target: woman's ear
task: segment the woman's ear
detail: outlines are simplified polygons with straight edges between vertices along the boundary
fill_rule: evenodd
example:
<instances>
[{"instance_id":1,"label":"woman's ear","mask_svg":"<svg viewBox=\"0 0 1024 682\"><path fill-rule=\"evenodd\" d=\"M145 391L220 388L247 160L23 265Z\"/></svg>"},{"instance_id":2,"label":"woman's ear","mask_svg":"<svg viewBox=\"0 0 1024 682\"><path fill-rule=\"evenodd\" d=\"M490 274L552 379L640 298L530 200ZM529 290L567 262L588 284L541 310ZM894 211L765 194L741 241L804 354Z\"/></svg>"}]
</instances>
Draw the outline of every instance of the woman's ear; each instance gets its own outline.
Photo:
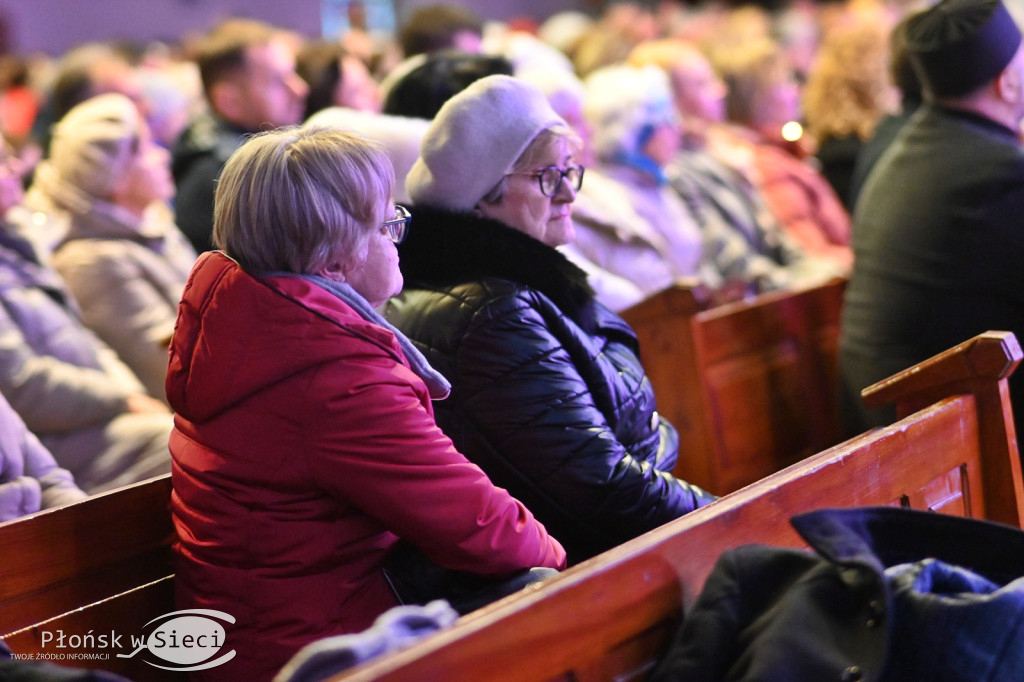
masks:
<instances>
[{"instance_id":1,"label":"woman's ear","mask_svg":"<svg viewBox=\"0 0 1024 682\"><path fill-rule=\"evenodd\" d=\"M337 282L345 282L345 276L342 264L339 262L334 262L323 267L319 273L322 276Z\"/></svg>"}]
</instances>

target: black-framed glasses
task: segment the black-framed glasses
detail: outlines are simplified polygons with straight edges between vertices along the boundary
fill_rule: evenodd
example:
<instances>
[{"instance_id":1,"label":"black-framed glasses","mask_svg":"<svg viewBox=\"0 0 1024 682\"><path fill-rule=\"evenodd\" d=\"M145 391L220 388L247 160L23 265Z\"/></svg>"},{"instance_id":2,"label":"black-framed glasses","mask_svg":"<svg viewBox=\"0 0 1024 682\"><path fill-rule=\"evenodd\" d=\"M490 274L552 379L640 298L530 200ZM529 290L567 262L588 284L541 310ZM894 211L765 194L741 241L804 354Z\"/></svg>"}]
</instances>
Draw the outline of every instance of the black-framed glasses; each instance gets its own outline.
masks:
<instances>
[{"instance_id":1,"label":"black-framed glasses","mask_svg":"<svg viewBox=\"0 0 1024 682\"><path fill-rule=\"evenodd\" d=\"M510 173L507 175L524 175L538 178L541 191L545 196L554 197L557 193L563 179L565 179L573 190L577 192L581 189L585 167L581 165L575 165L562 169L554 166L535 172Z\"/></svg>"},{"instance_id":2,"label":"black-framed glasses","mask_svg":"<svg viewBox=\"0 0 1024 682\"><path fill-rule=\"evenodd\" d=\"M395 217L385 221L381 226L382 232L388 235L391 240L397 244L403 242L408 230L408 225L411 219L411 212L403 206L395 204Z\"/></svg>"}]
</instances>

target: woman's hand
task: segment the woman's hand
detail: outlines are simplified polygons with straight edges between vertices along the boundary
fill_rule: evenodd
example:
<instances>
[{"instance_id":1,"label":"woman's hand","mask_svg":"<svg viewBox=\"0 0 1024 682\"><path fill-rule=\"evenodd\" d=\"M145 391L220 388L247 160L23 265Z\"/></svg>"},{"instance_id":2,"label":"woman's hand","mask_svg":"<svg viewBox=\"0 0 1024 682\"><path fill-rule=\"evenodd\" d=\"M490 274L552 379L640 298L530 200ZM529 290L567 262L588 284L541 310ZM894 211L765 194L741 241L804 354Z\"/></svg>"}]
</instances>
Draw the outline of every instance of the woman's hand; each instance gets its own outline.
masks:
<instances>
[{"instance_id":1,"label":"woman's hand","mask_svg":"<svg viewBox=\"0 0 1024 682\"><path fill-rule=\"evenodd\" d=\"M170 413L169 407L162 402L148 395L142 393L129 395L126 400L128 411L134 413Z\"/></svg>"}]
</instances>

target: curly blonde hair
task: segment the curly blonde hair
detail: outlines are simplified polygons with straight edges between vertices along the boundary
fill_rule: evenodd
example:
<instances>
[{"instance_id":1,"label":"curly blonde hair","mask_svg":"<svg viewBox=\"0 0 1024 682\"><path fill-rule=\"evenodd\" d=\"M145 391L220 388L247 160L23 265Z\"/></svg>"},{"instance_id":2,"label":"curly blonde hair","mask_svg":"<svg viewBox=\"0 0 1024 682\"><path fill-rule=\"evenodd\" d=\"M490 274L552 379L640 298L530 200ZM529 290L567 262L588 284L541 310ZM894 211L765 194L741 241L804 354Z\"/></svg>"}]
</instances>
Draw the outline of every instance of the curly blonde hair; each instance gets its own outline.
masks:
<instances>
[{"instance_id":1,"label":"curly blonde hair","mask_svg":"<svg viewBox=\"0 0 1024 682\"><path fill-rule=\"evenodd\" d=\"M889 72L889 40L887 27L874 23L859 23L855 25L836 28L827 35L813 64L804 88L802 104L807 130L819 142L830 137L843 137L854 135L862 140L869 138L879 120L892 109L895 103Z\"/></svg>"}]
</instances>

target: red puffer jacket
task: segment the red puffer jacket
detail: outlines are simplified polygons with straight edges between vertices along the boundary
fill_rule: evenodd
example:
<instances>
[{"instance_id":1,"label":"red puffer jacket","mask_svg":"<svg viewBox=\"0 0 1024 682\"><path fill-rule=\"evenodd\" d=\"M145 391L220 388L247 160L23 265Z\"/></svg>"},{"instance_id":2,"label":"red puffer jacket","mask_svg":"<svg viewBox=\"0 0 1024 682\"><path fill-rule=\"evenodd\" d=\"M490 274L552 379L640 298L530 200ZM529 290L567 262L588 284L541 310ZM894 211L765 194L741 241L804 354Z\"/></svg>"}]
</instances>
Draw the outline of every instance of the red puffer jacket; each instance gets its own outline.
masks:
<instances>
[{"instance_id":1,"label":"red puffer jacket","mask_svg":"<svg viewBox=\"0 0 1024 682\"><path fill-rule=\"evenodd\" d=\"M566 554L524 506L491 483L480 469L466 460L436 426L426 385L411 370L392 332L361 317L332 293L299 278L254 279L221 253L202 255L186 287L171 348L167 392L177 417L171 438L174 520L179 537L178 607L217 609L234 617L221 652L237 651L231 662L201 672L207 680L268 680L302 645L321 637L366 629L379 614L395 604L380 570L385 553L401 536L413 542L435 561L450 568L500 576L533 566L561 568Z\"/></svg>"}]
</instances>

